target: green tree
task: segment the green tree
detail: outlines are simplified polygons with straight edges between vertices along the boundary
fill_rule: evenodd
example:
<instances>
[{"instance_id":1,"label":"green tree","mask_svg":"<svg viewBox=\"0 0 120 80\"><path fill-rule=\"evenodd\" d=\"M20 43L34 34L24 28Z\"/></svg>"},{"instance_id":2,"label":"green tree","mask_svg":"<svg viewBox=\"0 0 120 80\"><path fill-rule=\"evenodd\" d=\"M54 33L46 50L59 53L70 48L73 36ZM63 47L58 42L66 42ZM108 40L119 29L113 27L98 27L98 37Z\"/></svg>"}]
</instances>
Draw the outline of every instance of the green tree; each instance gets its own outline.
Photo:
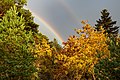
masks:
<instances>
[{"instance_id":1,"label":"green tree","mask_svg":"<svg viewBox=\"0 0 120 80\"><path fill-rule=\"evenodd\" d=\"M100 61L95 67L96 78L100 80L119 80L120 78L120 38L117 38L117 40L111 40L109 46L110 54L111 54L110 58L107 58Z\"/></svg>"},{"instance_id":2,"label":"green tree","mask_svg":"<svg viewBox=\"0 0 120 80\"><path fill-rule=\"evenodd\" d=\"M58 42L55 38L54 40L50 42L50 46L55 48L56 50L54 51L59 53L62 49L62 46L58 44Z\"/></svg>"},{"instance_id":3,"label":"green tree","mask_svg":"<svg viewBox=\"0 0 120 80\"><path fill-rule=\"evenodd\" d=\"M0 0L0 14L3 15L5 14L7 10L8 10L15 5L19 7L23 7L25 4L26 6L27 0Z\"/></svg>"},{"instance_id":4,"label":"green tree","mask_svg":"<svg viewBox=\"0 0 120 80\"><path fill-rule=\"evenodd\" d=\"M36 70L36 69L33 64L33 63L35 60L35 59L31 51L32 48L33 50L34 44L34 43L32 31L26 31L24 28L26 27L25 22L25 21L22 15L20 16L18 16L17 8L15 6L8 11L7 12L3 17L2 21L0 23L0 79L18 80L30 79L32 75Z\"/></svg>"},{"instance_id":5,"label":"green tree","mask_svg":"<svg viewBox=\"0 0 120 80\"><path fill-rule=\"evenodd\" d=\"M109 34L106 36L110 38L110 41L106 43L109 45L110 55L111 55L110 58L106 58L102 60L96 65L95 66L95 70L96 78L100 80L118 80L120 77L119 78L120 70L120 66L119 68L120 64L120 56L119 52L120 54L120 48L119 50L120 46L120 41L118 41L116 40L120 38L117 38L118 34L119 28L118 26L114 26L116 23L116 21L112 21L111 16L108 15L110 14L106 9L102 10L101 15L102 13L101 19L98 20L95 28L98 30L96 31L100 31L100 26L104 26L103 27L105 31L105 33Z\"/></svg>"},{"instance_id":6,"label":"green tree","mask_svg":"<svg viewBox=\"0 0 120 80\"><path fill-rule=\"evenodd\" d=\"M19 11L18 16L24 15L23 16L25 20L25 26L26 24L25 30L29 31L32 30L32 32L37 33L38 33L38 29L39 25L34 22L34 18L29 10L23 9L25 8L21 8L19 9L18 7L18 13Z\"/></svg>"},{"instance_id":7,"label":"green tree","mask_svg":"<svg viewBox=\"0 0 120 80\"><path fill-rule=\"evenodd\" d=\"M33 20L34 18L29 10L24 9L23 6L27 4L27 0L1 0L0 3L0 19L2 19L2 18L6 12L8 10L15 5L17 6L17 11L19 12L18 15L19 16L23 15L22 16L24 17L25 21L25 25L26 25L24 29L28 31L32 30L33 32L37 33L38 31L38 26L40 26L33 22L35 21Z\"/></svg>"},{"instance_id":8,"label":"green tree","mask_svg":"<svg viewBox=\"0 0 120 80\"><path fill-rule=\"evenodd\" d=\"M116 21L112 21L111 16L109 16L110 13L106 10L108 9L105 9L101 11L101 15L102 13L101 18L102 19L97 20L97 24L94 25L97 27L95 27L97 30L98 32L100 30L100 26L101 26L105 29L105 33L108 33L108 37L110 37L112 34L115 38L118 34L119 28L118 26L114 26L116 23Z\"/></svg>"}]
</instances>

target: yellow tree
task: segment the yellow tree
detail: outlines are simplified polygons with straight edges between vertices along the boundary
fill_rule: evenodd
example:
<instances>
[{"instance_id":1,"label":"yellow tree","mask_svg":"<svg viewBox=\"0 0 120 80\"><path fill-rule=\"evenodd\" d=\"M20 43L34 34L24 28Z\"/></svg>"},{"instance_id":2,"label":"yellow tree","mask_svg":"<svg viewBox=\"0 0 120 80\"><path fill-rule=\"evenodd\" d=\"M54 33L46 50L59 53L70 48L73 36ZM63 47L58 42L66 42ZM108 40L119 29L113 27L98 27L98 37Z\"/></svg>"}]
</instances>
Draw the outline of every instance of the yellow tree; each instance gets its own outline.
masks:
<instances>
[{"instance_id":1,"label":"yellow tree","mask_svg":"<svg viewBox=\"0 0 120 80\"><path fill-rule=\"evenodd\" d=\"M102 31L98 32L91 26L84 21L82 21L82 22L84 26L83 25L83 30L79 29L74 30L77 32L77 36L73 35L75 36L70 36L68 39L68 41L64 43L64 46L62 52L58 55L57 56L57 60L55 61L56 63L62 65L57 69L56 73L55 78L60 80L64 79L68 80L67 79L73 80L88 79L95 79L94 74L94 65L100 60L105 58L109 56L109 52L110 53L108 49L108 45L106 43L107 39L108 40L103 33L104 33L104 31L102 27L101 26L101 30ZM93 75L92 76L92 77L89 76Z\"/></svg>"},{"instance_id":2,"label":"yellow tree","mask_svg":"<svg viewBox=\"0 0 120 80\"><path fill-rule=\"evenodd\" d=\"M41 80L42 78L42 80L53 79L54 64L54 55L56 55L52 53L55 52L52 50L56 50L54 48L50 46L49 42L46 38L41 35L42 36L37 35L37 37L36 35L34 39L36 43L35 46L34 50L33 48L34 56L36 59L35 63L34 64L36 67L38 71L39 72L37 72L34 74L37 78Z\"/></svg>"}]
</instances>

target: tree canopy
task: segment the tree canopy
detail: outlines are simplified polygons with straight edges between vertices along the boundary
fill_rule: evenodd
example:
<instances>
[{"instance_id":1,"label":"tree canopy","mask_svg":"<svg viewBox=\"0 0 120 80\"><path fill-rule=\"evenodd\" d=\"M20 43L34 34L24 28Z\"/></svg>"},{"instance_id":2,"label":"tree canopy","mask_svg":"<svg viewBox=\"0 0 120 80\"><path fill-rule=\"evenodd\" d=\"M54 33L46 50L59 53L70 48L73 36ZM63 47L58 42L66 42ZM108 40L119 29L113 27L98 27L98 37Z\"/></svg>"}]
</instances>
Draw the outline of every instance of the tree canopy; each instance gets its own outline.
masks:
<instances>
[{"instance_id":1,"label":"tree canopy","mask_svg":"<svg viewBox=\"0 0 120 80\"><path fill-rule=\"evenodd\" d=\"M110 14L107 9L105 9L101 11L101 19L97 20L97 24L95 25L97 30L99 31L100 30L100 26L101 26L105 29L105 33L108 33L109 38L111 35L115 37L118 35L119 27L117 26L113 26L115 25L117 21L114 21L110 18L112 17L108 15Z\"/></svg>"},{"instance_id":2,"label":"tree canopy","mask_svg":"<svg viewBox=\"0 0 120 80\"><path fill-rule=\"evenodd\" d=\"M56 39L52 40L54 41L49 41L48 37L37 30L39 25L34 22L34 18L29 10L25 10L23 6L27 4L27 0L1 0L0 3L0 57L0 80L117 80L120 78L119 73L120 75L120 36L118 36L118 31L119 27L118 26L114 26L116 23L116 21L112 21L110 14L106 9L102 10L101 14L102 14L101 18L97 22L96 27L93 27L85 21L82 21L83 27L82 25L82 29L74 29L77 34L73 35L70 35L70 36L66 42L63 42L63 46L59 45Z\"/></svg>"}]
</instances>

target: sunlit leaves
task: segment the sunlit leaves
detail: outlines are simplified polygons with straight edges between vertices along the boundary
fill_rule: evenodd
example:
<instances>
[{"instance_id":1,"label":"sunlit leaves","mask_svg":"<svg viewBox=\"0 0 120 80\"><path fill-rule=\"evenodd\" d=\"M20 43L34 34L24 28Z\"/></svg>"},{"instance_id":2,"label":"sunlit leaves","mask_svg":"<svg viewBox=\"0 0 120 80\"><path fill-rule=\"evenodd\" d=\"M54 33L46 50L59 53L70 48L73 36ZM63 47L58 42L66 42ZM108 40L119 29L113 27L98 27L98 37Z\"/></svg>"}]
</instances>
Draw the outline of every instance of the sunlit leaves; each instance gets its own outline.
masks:
<instances>
[{"instance_id":1,"label":"sunlit leaves","mask_svg":"<svg viewBox=\"0 0 120 80\"><path fill-rule=\"evenodd\" d=\"M35 39L36 43L35 45L35 49L33 50L34 54L34 56L36 59L35 63L34 64L36 67L38 71L36 74L37 74L37 78L39 75L40 79L46 79L47 77L45 76L49 75L53 75L51 74L53 69L53 64L52 66L53 62L53 58L51 58L55 55L52 53L53 48L50 47L50 45L47 40L43 37L37 37L36 35ZM40 41L41 42L38 41L39 39ZM52 76L47 76L50 77Z\"/></svg>"},{"instance_id":2,"label":"sunlit leaves","mask_svg":"<svg viewBox=\"0 0 120 80\"><path fill-rule=\"evenodd\" d=\"M64 43L65 47L64 45L62 52L59 54L58 58L58 62L61 62L63 68L58 69L63 71L63 74L60 73L62 77L64 74L64 79L66 74L66 77L68 77L68 79L77 79L86 78L84 77L89 75L86 74L90 74L93 75L93 77L90 78L95 78L94 77L94 65L99 62L98 61L107 57L109 57L109 53L108 46L106 43L107 40L108 42L108 40L103 33L104 33L104 29L103 31L102 27L100 32L98 32L92 27L88 24L85 24L87 23L83 21L82 23L84 24L83 29L84 30L78 29L76 29L76 31L79 36L71 36L69 37L67 42ZM90 77L90 75L88 76Z\"/></svg>"}]
</instances>

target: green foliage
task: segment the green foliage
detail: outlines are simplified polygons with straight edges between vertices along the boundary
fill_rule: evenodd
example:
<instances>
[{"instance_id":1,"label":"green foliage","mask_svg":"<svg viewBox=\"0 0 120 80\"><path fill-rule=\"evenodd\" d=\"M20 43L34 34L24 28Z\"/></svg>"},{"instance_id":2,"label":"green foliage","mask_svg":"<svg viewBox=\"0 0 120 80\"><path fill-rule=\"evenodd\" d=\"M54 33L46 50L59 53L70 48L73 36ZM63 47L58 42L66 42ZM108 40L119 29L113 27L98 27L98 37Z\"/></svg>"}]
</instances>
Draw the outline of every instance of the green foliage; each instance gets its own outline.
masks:
<instances>
[{"instance_id":1,"label":"green foliage","mask_svg":"<svg viewBox=\"0 0 120 80\"><path fill-rule=\"evenodd\" d=\"M0 3L0 14L2 14L6 12L6 11L10 9L10 7L14 5L14 0L1 0Z\"/></svg>"},{"instance_id":2,"label":"green foliage","mask_svg":"<svg viewBox=\"0 0 120 80\"><path fill-rule=\"evenodd\" d=\"M118 37L117 39L119 28L118 26L114 26L116 23L116 21L112 21L111 16L108 15L110 14L105 8L103 11L102 9L101 15L102 13L101 19L98 20L96 25L96 29L99 31L101 30L99 30L101 25L102 27L103 25L104 30L105 28L106 33L108 33L107 37L111 38L110 39L110 42L106 42L108 43L111 57L109 58L104 59L99 62L95 67L95 70L96 78L100 80L118 80L120 77L119 73L120 75L120 41L116 40L120 38Z\"/></svg>"},{"instance_id":3,"label":"green foliage","mask_svg":"<svg viewBox=\"0 0 120 80\"><path fill-rule=\"evenodd\" d=\"M22 8L27 2L27 0L0 0L0 14L4 15L2 14L6 13L7 9L8 10L15 5L19 7L21 6Z\"/></svg>"},{"instance_id":4,"label":"green foliage","mask_svg":"<svg viewBox=\"0 0 120 80\"><path fill-rule=\"evenodd\" d=\"M120 75L120 38L117 38L118 32L118 26L112 26L116 24L116 21L112 21L111 16L109 18L109 12L105 9L101 12L102 16L100 17L102 18L97 21L96 27L97 31L88 24L85 23L87 22L81 21L84 25L82 30L76 29L77 35L80 35L78 36L71 36L69 37L67 42L65 42L63 48L59 45L56 39L50 42L48 38L44 35L43 34L38 32L38 25L34 22L34 18L29 10L24 9L23 6L27 4L27 0L0 0L0 80L28 80L32 79L34 80L38 79L45 80L76 80L83 79L83 80L87 79L108 80L117 80L120 78L119 73ZM103 34L105 29L105 34L108 33L108 38ZM108 59L109 54L109 51L111 55ZM110 39L110 42L106 42ZM102 25L104 29L101 28Z\"/></svg>"},{"instance_id":5,"label":"green foliage","mask_svg":"<svg viewBox=\"0 0 120 80\"><path fill-rule=\"evenodd\" d=\"M38 27L39 25L33 22L35 21L33 20L34 18L29 10L28 10L21 8L22 9L18 9L18 13L19 11L18 16L24 15L23 16L25 20L25 26L26 24L25 30L29 31L32 30L32 32L37 33L38 33Z\"/></svg>"},{"instance_id":6,"label":"green foliage","mask_svg":"<svg viewBox=\"0 0 120 80\"><path fill-rule=\"evenodd\" d=\"M119 80L120 78L120 41L115 40L117 39L112 39L109 44L109 48L111 56L110 58L107 58L100 61L95 67L96 78L102 80Z\"/></svg>"},{"instance_id":7,"label":"green foliage","mask_svg":"<svg viewBox=\"0 0 120 80\"><path fill-rule=\"evenodd\" d=\"M27 0L13 0L17 7L18 6L22 6L22 8L25 4L26 6Z\"/></svg>"},{"instance_id":8,"label":"green foliage","mask_svg":"<svg viewBox=\"0 0 120 80\"><path fill-rule=\"evenodd\" d=\"M35 23L34 23L32 14L31 13L29 10L23 9L23 6L26 5L27 1L28 0L1 0L0 3L1 4L0 7L0 16L1 20L2 18L6 12L8 10L15 5L17 6L17 12L20 12L18 14L19 18L21 15L24 17L25 21L25 25L26 25L24 29L28 31L32 30L33 32L37 33L38 31L38 29L37 29L39 25L38 25Z\"/></svg>"},{"instance_id":9,"label":"green foliage","mask_svg":"<svg viewBox=\"0 0 120 80\"><path fill-rule=\"evenodd\" d=\"M62 46L58 44L57 40L55 38L54 40L50 42L50 46L55 48L56 50L54 51L59 53L62 49Z\"/></svg>"},{"instance_id":10,"label":"green foliage","mask_svg":"<svg viewBox=\"0 0 120 80\"><path fill-rule=\"evenodd\" d=\"M97 20L97 24L95 25L98 32L99 30L100 32L100 26L101 26L105 29L105 33L108 33L108 37L110 37L112 34L115 38L118 34L119 28L118 26L114 26L116 23L116 21L112 21L111 16L109 16L110 13L106 10L108 9L105 9L101 11L102 17L101 15L101 19Z\"/></svg>"},{"instance_id":11,"label":"green foliage","mask_svg":"<svg viewBox=\"0 0 120 80\"><path fill-rule=\"evenodd\" d=\"M27 31L24 29L26 25L25 26L25 21L23 17L21 15L19 18L18 14L17 9L15 6L8 11L7 12L3 17L3 19L0 24L0 79L9 79L14 80L19 79L23 80L24 79L30 79L30 78L32 75L36 70L33 64L33 63L35 60L34 56L32 54L31 50L34 46L34 43L32 31Z\"/></svg>"}]
</instances>

